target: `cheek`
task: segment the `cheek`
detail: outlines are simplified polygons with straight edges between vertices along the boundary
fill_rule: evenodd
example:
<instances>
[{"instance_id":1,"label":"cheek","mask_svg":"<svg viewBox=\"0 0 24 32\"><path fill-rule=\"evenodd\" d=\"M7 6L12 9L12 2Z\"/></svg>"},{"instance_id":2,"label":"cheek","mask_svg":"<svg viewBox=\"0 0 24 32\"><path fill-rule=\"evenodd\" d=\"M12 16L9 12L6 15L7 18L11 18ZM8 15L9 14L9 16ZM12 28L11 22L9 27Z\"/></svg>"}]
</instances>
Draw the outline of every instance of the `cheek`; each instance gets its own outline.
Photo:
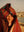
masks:
<instances>
[{"instance_id":1,"label":"cheek","mask_svg":"<svg viewBox=\"0 0 24 32\"><path fill-rule=\"evenodd\" d=\"M12 22L14 18L12 16L10 19L10 22Z\"/></svg>"},{"instance_id":2,"label":"cheek","mask_svg":"<svg viewBox=\"0 0 24 32\"><path fill-rule=\"evenodd\" d=\"M10 22L10 18L8 17L7 16L7 21Z\"/></svg>"}]
</instances>

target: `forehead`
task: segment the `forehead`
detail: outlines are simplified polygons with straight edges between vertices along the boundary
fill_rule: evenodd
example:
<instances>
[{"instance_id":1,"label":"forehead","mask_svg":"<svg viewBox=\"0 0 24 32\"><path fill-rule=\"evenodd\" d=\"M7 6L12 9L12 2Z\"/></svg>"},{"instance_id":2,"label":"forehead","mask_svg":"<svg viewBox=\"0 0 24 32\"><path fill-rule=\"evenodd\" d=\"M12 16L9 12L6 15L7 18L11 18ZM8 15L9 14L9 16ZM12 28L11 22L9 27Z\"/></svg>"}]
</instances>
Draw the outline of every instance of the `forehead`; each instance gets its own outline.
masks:
<instances>
[{"instance_id":1,"label":"forehead","mask_svg":"<svg viewBox=\"0 0 24 32\"><path fill-rule=\"evenodd\" d=\"M13 17L10 13L7 17Z\"/></svg>"}]
</instances>

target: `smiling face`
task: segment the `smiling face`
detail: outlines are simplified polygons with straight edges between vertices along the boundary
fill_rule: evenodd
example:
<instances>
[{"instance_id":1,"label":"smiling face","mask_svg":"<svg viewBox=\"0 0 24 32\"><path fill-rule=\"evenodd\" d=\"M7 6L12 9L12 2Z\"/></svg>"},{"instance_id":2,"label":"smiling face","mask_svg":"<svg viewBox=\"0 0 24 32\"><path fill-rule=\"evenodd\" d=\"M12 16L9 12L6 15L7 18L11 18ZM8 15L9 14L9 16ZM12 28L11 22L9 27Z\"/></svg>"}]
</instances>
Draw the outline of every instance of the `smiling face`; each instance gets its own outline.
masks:
<instances>
[{"instance_id":1,"label":"smiling face","mask_svg":"<svg viewBox=\"0 0 24 32\"><path fill-rule=\"evenodd\" d=\"M10 13L7 17L8 24L9 22L10 24L13 20L14 18L13 15L12 17Z\"/></svg>"}]
</instances>

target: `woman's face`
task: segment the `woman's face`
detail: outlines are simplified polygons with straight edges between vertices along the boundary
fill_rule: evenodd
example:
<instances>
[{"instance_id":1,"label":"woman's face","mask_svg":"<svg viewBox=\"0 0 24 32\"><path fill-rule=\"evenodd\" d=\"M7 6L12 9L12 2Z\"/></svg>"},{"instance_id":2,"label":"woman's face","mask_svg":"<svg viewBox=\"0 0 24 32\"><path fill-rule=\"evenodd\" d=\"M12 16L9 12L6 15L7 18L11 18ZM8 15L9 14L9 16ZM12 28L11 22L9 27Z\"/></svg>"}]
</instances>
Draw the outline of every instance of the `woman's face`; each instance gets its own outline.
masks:
<instances>
[{"instance_id":1,"label":"woman's face","mask_svg":"<svg viewBox=\"0 0 24 32\"><path fill-rule=\"evenodd\" d=\"M13 20L14 19L13 16L12 17L10 13L7 17L8 24L9 22L10 24Z\"/></svg>"}]
</instances>

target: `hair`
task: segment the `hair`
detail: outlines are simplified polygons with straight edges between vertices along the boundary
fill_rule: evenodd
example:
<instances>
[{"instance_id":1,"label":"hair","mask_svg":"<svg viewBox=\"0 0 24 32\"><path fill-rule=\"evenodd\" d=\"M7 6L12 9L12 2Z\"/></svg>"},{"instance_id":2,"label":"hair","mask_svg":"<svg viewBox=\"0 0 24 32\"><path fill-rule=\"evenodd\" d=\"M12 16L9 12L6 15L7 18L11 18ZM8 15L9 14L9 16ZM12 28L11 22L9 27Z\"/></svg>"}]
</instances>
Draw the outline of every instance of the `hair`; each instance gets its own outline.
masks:
<instances>
[{"instance_id":1,"label":"hair","mask_svg":"<svg viewBox=\"0 0 24 32\"><path fill-rule=\"evenodd\" d=\"M8 26L8 32L9 32L11 28L15 22L16 18L16 15L12 16L14 17L13 21L10 23L12 23L11 26Z\"/></svg>"}]
</instances>

